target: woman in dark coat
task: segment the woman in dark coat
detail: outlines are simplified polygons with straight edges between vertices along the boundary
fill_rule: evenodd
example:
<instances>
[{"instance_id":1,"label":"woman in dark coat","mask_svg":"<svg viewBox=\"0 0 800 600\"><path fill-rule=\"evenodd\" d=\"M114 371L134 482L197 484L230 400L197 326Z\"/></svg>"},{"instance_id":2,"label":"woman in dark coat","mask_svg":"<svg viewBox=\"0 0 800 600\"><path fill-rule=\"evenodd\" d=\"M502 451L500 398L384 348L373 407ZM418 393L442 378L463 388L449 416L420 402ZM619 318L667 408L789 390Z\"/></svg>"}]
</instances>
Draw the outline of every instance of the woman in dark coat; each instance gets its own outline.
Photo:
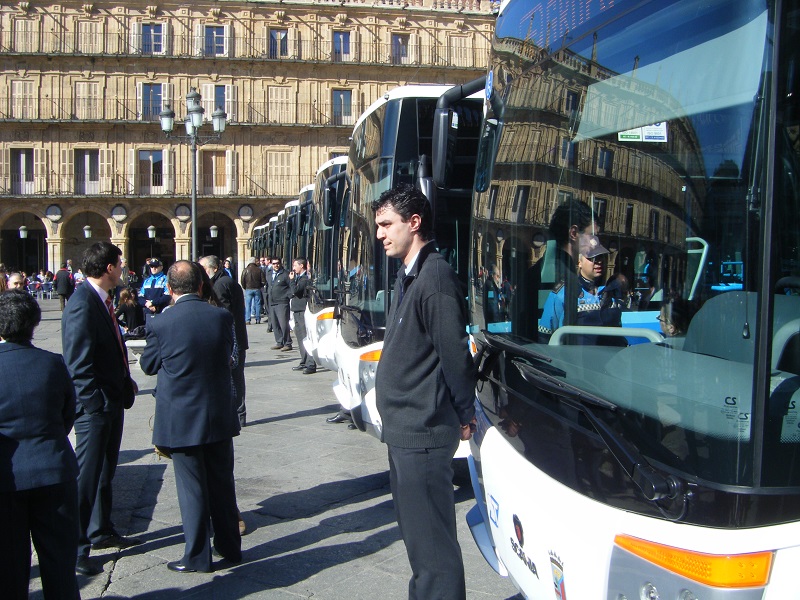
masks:
<instances>
[{"instance_id":1,"label":"woman in dark coat","mask_svg":"<svg viewBox=\"0 0 800 600\"><path fill-rule=\"evenodd\" d=\"M28 598L32 539L38 555L43 591L46 599L60 598L72 600L79 597L75 570L78 544L77 461L67 436L73 426L76 408L74 387L62 357L34 347L31 342L34 329L41 321L41 311L35 299L24 292L12 290L0 293L0 372L5 374L0 389L0 540L0 562L3 574L2 596L6 598ZM33 377L22 377L20 373L32 373Z\"/></svg>"}]
</instances>

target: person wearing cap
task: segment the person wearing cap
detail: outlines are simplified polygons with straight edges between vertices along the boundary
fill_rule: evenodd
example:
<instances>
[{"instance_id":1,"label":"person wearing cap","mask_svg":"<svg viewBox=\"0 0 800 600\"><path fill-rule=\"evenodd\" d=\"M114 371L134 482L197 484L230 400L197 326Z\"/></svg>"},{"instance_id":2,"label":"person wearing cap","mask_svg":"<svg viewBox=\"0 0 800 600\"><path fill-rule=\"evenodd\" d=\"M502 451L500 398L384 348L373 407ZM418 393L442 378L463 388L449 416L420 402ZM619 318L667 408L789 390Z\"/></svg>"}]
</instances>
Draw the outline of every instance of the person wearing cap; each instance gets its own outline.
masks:
<instances>
[{"instance_id":1,"label":"person wearing cap","mask_svg":"<svg viewBox=\"0 0 800 600\"><path fill-rule=\"evenodd\" d=\"M148 311L152 314L160 313L164 308L170 304L171 298L167 288L167 278L163 271L163 264L159 259L153 258L147 263L151 273L144 281L139 295L138 302Z\"/></svg>"},{"instance_id":2,"label":"person wearing cap","mask_svg":"<svg viewBox=\"0 0 800 600\"><path fill-rule=\"evenodd\" d=\"M602 287L597 286L603 274L603 259L609 252L600 242L598 236L585 232L578 236L578 260L577 267L578 283L576 325L589 326L621 326L621 314L619 308L613 307L602 308L601 299ZM550 293L545 303L539 327L540 334L550 335L565 323L565 301L566 285L556 285ZM627 343L623 337L616 338L609 336L580 336L580 342L586 344L618 345Z\"/></svg>"}]
</instances>

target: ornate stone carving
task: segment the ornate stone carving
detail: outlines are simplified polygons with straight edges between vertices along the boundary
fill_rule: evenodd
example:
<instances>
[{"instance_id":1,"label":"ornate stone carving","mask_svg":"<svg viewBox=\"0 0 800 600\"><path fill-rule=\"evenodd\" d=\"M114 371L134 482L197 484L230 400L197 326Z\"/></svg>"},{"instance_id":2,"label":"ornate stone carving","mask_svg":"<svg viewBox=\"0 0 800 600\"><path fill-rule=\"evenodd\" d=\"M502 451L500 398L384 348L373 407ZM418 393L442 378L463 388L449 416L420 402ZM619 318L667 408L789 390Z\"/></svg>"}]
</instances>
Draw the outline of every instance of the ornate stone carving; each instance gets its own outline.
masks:
<instances>
[{"instance_id":1,"label":"ornate stone carving","mask_svg":"<svg viewBox=\"0 0 800 600\"><path fill-rule=\"evenodd\" d=\"M95 133L92 131L81 130L79 133L79 142L93 142L95 138Z\"/></svg>"},{"instance_id":2,"label":"ornate stone carving","mask_svg":"<svg viewBox=\"0 0 800 600\"><path fill-rule=\"evenodd\" d=\"M21 1L23 2L19 2L18 6L21 12L22 12L26 14L29 12L30 8L30 3L26 1Z\"/></svg>"},{"instance_id":3,"label":"ornate stone carving","mask_svg":"<svg viewBox=\"0 0 800 600\"><path fill-rule=\"evenodd\" d=\"M221 9L217 7L215 7L211 9L210 13L212 17L216 20L220 19Z\"/></svg>"},{"instance_id":4,"label":"ornate stone carving","mask_svg":"<svg viewBox=\"0 0 800 600\"><path fill-rule=\"evenodd\" d=\"M154 5L149 5L151 6L147 6L147 10L149 18L154 19L152 18L156 18L158 7Z\"/></svg>"},{"instance_id":5,"label":"ornate stone carving","mask_svg":"<svg viewBox=\"0 0 800 600\"><path fill-rule=\"evenodd\" d=\"M279 10L275 12L275 18L279 24L285 23L284 22L286 18L286 11L282 10Z\"/></svg>"},{"instance_id":6,"label":"ornate stone carving","mask_svg":"<svg viewBox=\"0 0 800 600\"><path fill-rule=\"evenodd\" d=\"M94 5L90 3L84 3L82 7L85 14L85 15L90 16L92 13L94 9Z\"/></svg>"},{"instance_id":7,"label":"ornate stone carving","mask_svg":"<svg viewBox=\"0 0 800 600\"><path fill-rule=\"evenodd\" d=\"M336 19L337 23L342 24L346 23L348 17L347 13L339 13L336 15Z\"/></svg>"}]
</instances>

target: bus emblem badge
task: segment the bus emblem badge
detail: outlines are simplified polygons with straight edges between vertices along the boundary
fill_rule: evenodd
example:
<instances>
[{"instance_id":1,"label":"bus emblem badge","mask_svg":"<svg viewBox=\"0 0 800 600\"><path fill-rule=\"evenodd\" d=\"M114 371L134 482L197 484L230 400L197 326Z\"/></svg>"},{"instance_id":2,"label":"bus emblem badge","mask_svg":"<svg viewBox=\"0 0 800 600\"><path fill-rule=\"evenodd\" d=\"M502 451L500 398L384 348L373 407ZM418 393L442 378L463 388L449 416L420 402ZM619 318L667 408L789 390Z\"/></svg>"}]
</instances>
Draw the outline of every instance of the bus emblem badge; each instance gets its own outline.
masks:
<instances>
[{"instance_id":1,"label":"bus emblem badge","mask_svg":"<svg viewBox=\"0 0 800 600\"><path fill-rule=\"evenodd\" d=\"M554 553L550 551L550 558L552 574L554 586L555 596L557 600L567 600L564 577L563 567L561 559Z\"/></svg>"}]
</instances>

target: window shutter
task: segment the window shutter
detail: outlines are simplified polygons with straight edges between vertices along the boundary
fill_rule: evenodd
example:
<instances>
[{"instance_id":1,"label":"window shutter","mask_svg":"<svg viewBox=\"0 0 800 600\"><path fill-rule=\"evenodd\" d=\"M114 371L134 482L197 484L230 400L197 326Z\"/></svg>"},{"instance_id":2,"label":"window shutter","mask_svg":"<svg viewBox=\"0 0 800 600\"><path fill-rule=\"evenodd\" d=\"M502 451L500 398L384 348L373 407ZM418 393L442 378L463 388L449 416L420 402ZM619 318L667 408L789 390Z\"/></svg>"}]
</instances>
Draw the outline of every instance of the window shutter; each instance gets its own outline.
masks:
<instances>
[{"instance_id":1,"label":"window shutter","mask_svg":"<svg viewBox=\"0 0 800 600\"><path fill-rule=\"evenodd\" d=\"M111 149L100 149L100 193L110 194L114 192L114 151Z\"/></svg>"},{"instance_id":2,"label":"window shutter","mask_svg":"<svg viewBox=\"0 0 800 600\"><path fill-rule=\"evenodd\" d=\"M350 33L350 37L351 41L350 46L350 55L347 60L357 62L361 61L361 52L359 31L357 29L353 29Z\"/></svg>"},{"instance_id":3,"label":"window shutter","mask_svg":"<svg viewBox=\"0 0 800 600\"><path fill-rule=\"evenodd\" d=\"M142 120L143 116L143 82L136 82L136 120Z\"/></svg>"},{"instance_id":4,"label":"window shutter","mask_svg":"<svg viewBox=\"0 0 800 600\"><path fill-rule=\"evenodd\" d=\"M223 33L224 37L223 44L223 55L230 58L234 57L234 53L235 45L234 40L232 36L232 30L231 25L223 25Z\"/></svg>"},{"instance_id":5,"label":"window shutter","mask_svg":"<svg viewBox=\"0 0 800 600\"><path fill-rule=\"evenodd\" d=\"M62 149L61 164L61 193L72 194L74 191L74 153L73 149L69 148L67 149Z\"/></svg>"},{"instance_id":6,"label":"window shutter","mask_svg":"<svg viewBox=\"0 0 800 600\"><path fill-rule=\"evenodd\" d=\"M215 84L201 84L201 92L202 99L201 104L205 111L203 117L205 121L210 121L212 117L211 116L215 108L214 106L215 94Z\"/></svg>"},{"instance_id":7,"label":"window shutter","mask_svg":"<svg viewBox=\"0 0 800 600\"><path fill-rule=\"evenodd\" d=\"M137 21L137 22L132 23L130 30L129 47L129 53L134 54L142 53L142 23Z\"/></svg>"},{"instance_id":8,"label":"window shutter","mask_svg":"<svg viewBox=\"0 0 800 600\"><path fill-rule=\"evenodd\" d=\"M236 194L238 190L238 171L237 167L238 159L237 152L234 150L226 150L226 172L227 194Z\"/></svg>"},{"instance_id":9,"label":"window shutter","mask_svg":"<svg viewBox=\"0 0 800 600\"><path fill-rule=\"evenodd\" d=\"M46 194L50 188L48 184L49 167L48 163L49 151L47 148L33 148L33 178L35 182L35 192L38 194Z\"/></svg>"},{"instance_id":10,"label":"window shutter","mask_svg":"<svg viewBox=\"0 0 800 600\"><path fill-rule=\"evenodd\" d=\"M199 25L195 25L194 48L194 56L203 56L204 52L204 30L205 26L201 24Z\"/></svg>"},{"instance_id":11,"label":"window shutter","mask_svg":"<svg viewBox=\"0 0 800 600\"><path fill-rule=\"evenodd\" d=\"M162 102L161 107L163 111L167 106L172 107L172 99L174 95L174 83L162 83Z\"/></svg>"},{"instance_id":12,"label":"window shutter","mask_svg":"<svg viewBox=\"0 0 800 600\"><path fill-rule=\"evenodd\" d=\"M168 56L172 56L173 38L172 31L172 27L170 22L166 21L162 23L162 46L163 54Z\"/></svg>"},{"instance_id":13,"label":"window shutter","mask_svg":"<svg viewBox=\"0 0 800 600\"><path fill-rule=\"evenodd\" d=\"M289 27L287 31L288 45L288 58L292 58L296 59L300 57L299 42L297 32L294 27Z\"/></svg>"},{"instance_id":14,"label":"window shutter","mask_svg":"<svg viewBox=\"0 0 800 600\"><path fill-rule=\"evenodd\" d=\"M138 169L137 150L133 148L128 150L128 162L127 185L127 194L136 194L138 189Z\"/></svg>"},{"instance_id":15,"label":"window shutter","mask_svg":"<svg viewBox=\"0 0 800 600\"><path fill-rule=\"evenodd\" d=\"M0 191L6 193L10 192L9 171L10 173L10 150L8 147L0 149Z\"/></svg>"},{"instance_id":16,"label":"window shutter","mask_svg":"<svg viewBox=\"0 0 800 600\"><path fill-rule=\"evenodd\" d=\"M238 88L233 85L225 85L225 105L224 109L227 115L227 122L238 122L237 114L238 98Z\"/></svg>"},{"instance_id":17,"label":"window shutter","mask_svg":"<svg viewBox=\"0 0 800 600\"><path fill-rule=\"evenodd\" d=\"M419 36L415 34L411 34L409 37L408 62L416 64L419 60Z\"/></svg>"},{"instance_id":18,"label":"window shutter","mask_svg":"<svg viewBox=\"0 0 800 600\"><path fill-rule=\"evenodd\" d=\"M170 147L165 147L162 152L163 168L164 193L169 194L175 194L175 169L174 152Z\"/></svg>"}]
</instances>

